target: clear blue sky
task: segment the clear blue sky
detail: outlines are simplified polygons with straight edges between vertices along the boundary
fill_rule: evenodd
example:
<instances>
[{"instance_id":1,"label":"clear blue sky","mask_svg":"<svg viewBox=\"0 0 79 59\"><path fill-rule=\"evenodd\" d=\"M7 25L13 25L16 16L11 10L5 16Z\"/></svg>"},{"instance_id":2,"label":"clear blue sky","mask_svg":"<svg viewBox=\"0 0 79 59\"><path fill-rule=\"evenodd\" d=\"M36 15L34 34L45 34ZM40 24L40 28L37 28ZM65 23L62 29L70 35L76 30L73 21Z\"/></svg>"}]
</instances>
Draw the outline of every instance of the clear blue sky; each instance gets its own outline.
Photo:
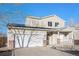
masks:
<instances>
[{"instance_id":1,"label":"clear blue sky","mask_svg":"<svg viewBox=\"0 0 79 59\"><path fill-rule=\"evenodd\" d=\"M19 23L24 23L25 22L25 18L24 17L28 15L37 16L41 17L51 15L56 15L67 21L72 18L73 19L75 19L75 21L79 21L79 4L72 4L74 3L70 4L66 3L61 4L60 2L60 4L56 3L46 3L48 4L44 3L39 3L41 4L35 3L37 4L33 3L30 3L26 4L18 4L20 5L12 4L1 4L0 7L0 14L2 11L2 13L6 12L10 13L10 12L22 11L20 13L18 12L18 14L12 14L10 15L9 13L9 18L10 22ZM3 27L3 32L7 32L6 31ZM1 24L1 20L0 22Z\"/></svg>"}]
</instances>

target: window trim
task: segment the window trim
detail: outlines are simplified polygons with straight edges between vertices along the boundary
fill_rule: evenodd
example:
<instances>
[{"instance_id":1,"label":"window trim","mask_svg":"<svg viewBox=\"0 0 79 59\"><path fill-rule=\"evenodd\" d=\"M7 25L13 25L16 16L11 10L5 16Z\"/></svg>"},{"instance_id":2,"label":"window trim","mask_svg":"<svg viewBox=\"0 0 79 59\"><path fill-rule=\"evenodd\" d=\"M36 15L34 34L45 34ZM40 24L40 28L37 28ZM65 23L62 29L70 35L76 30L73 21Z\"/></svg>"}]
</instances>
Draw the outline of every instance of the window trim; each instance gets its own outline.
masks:
<instances>
[{"instance_id":1,"label":"window trim","mask_svg":"<svg viewBox=\"0 0 79 59\"><path fill-rule=\"evenodd\" d=\"M55 27L58 27L59 26L59 22L55 22Z\"/></svg>"},{"instance_id":2,"label":"window trim","mask_svg":"<svg viewBox=\"0 0 79 59\"><path fill-rule=\"evenodd\" d=\"M48 26L52 27L52 21L48 21Z\"/></svg>"}]
</instances>

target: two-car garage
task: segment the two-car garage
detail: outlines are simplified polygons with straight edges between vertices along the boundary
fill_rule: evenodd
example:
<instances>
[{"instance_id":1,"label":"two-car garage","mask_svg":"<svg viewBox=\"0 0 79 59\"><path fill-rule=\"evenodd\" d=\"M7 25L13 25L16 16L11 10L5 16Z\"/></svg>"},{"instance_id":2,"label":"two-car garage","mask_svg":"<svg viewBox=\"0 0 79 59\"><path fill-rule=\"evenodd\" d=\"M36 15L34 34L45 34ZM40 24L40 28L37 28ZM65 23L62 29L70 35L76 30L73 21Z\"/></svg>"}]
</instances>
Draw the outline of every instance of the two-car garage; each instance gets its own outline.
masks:
<instances>
[{"instance_id":1,"label":"two-car garage","mask_svg":"<svg viewBox=\"0 0 79 59\"><path fill-rule=\"evenodd\" d=\"M15 48L26 47L32 47L43 46L43 42L46 38L46 34L43 30L42 32L40 31L36 31L30 32L32 31L27 31L26 34L16 34L14 35L15 37L14 41L15 39ZM28 32L29 32L29 33L28 34Z\"/></svg>"},{"instance_id":2,"label":"two-car garage","mask_svg":"<svg viewBox=\"0 0 79 59\"><path fill-rule=\"evenodd\" d=\"M8 33L8 42L7 46L10 48L17 48L30 47L37 47L44 46L44 41L46 40L46 36L47 34L45 33L48 33L44 30L40 30L36 28L32 29L34 28L28 28L22 27L24 28L18 27L20 28L16 27L14 28L9 28Z\"/></svg>"}]
</instances>

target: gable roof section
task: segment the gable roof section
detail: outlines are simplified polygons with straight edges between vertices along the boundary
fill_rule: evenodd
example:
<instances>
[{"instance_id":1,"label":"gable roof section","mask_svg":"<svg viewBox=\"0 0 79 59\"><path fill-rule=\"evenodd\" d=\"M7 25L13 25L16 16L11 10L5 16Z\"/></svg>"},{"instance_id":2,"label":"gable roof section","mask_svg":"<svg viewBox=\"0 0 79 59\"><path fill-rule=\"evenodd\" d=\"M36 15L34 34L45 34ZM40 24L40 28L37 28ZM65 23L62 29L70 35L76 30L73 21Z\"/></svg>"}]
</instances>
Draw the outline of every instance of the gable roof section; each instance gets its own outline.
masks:
<instances>
[{"instance_id":1,"label":"gable roof section","mask_svg":"<svg viewBox=\"0 0 79 59\"><path fill-rule=\"evenodd\" d=\"M27 16L27 18L29 18L41 20L46 18L55 17L60 20L64 21L65 23L65 20L64 20L58 16L56 15L48 15L50 16L39 17L31 16Z\"/></svg>"},{"instance_id":2,"label":"gable roof section","mask_svg":"<svg viewBox=\"0 0 79 59\"><path fill-rule=\"evenodd\" d=\"M26 18L38 19L39 21L41 18L42 17L31 16L27 16Z\"/></svg>"}]
</instances>

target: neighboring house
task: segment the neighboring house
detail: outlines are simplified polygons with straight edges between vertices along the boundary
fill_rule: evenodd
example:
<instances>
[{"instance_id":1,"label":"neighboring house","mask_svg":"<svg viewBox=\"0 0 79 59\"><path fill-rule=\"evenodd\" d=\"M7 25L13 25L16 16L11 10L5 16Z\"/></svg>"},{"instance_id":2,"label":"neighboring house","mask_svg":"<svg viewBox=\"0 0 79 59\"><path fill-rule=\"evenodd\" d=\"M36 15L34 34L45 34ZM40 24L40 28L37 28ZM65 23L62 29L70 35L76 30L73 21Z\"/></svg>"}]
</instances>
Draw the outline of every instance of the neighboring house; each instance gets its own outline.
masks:
<instances>
[{"instance_id":1,"label":"neighboring house","mask_svg":"<svg viewBox=\"0 0 79 59\"><path fill-rule=\"evenodd\" d=\"M32 47L47 46L51 46L65 48L73 48L74 44L73 39L73 34L72 30L69 29L71 28L65 28L65 21L59 17L55 15L53 16L48 16L40 18L41 17L28 16L27 15L25 24L8 24L8 41L7 39L8 43L7 46L10 48L15 48L28 47Z\"/></svg>"},{"instance_id":2,"label":"neighboring house","mask_svg":"<svg viewBox=\"0 0 79 59\"><path fill-rule=\"evenodd\" d=\"M71 28L75 29L73 30L74 36L73 34L74 40L74 45L79 45L79 25L76 25Z\"/></svg>"}]
</instances>

